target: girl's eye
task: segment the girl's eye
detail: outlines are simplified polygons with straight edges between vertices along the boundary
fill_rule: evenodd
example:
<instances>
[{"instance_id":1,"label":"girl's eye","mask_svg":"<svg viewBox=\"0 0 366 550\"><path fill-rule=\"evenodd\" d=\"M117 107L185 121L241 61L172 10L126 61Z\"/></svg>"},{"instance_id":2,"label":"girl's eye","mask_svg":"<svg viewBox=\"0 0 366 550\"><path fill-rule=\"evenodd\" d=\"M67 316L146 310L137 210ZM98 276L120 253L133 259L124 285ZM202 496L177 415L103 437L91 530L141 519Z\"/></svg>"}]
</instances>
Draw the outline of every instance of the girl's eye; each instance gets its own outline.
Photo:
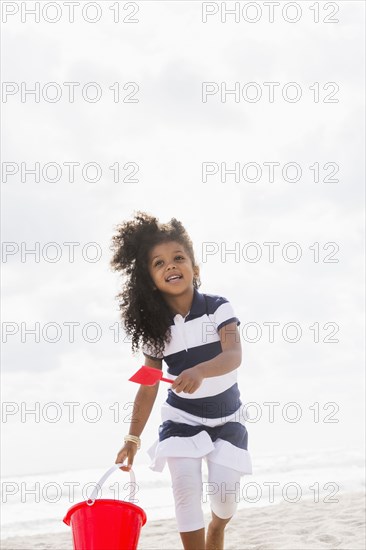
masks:
<instances>
[{"instance_id":1,"label":"girl's eye","mask_svg":"<svg viewBox=\"0 0 366 550\"><path fill-rule=\"evenodd\" d=\"M163 260L158 260L154 263L154 267L158 267L158 266L163 264ZM176 255L174 259L177 261L178 260L183 260L185 259L184 256L180 255Z\"/></svg>"}]
</instances>

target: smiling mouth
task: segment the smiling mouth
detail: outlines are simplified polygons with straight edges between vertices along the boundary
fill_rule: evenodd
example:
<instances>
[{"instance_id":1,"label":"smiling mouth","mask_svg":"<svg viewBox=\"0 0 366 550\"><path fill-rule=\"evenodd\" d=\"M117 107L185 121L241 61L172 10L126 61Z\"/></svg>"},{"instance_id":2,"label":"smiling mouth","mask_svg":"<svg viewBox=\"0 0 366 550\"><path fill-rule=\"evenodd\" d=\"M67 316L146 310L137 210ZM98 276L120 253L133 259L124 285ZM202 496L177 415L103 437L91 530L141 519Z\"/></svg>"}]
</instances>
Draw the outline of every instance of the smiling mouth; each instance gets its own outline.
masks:
<instances>
[{"instance_id":1,"label":"smiling mouth","mask_svg":"<svg viewBox=\"0 0 366 550\"><path fill-rule=\"evenodd\" d=\"M174 282L183 278L182 275L171 275L164 280L169 283L170 282Z\"/></svg>"}]
</instances>

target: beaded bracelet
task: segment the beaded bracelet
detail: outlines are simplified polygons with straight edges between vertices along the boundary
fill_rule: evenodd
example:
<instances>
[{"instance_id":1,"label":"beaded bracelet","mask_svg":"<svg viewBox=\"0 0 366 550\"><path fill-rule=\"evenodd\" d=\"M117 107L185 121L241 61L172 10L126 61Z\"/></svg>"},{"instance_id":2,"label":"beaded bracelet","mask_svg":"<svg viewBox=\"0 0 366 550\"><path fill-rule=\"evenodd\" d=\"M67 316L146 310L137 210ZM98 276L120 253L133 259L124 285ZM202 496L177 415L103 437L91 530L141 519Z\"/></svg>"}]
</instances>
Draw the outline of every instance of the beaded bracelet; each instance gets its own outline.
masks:
<instances>
[{"instance_id":1,"label":"beaded bracelet","mask_svg":"<svg viewBox=\"0 0 366 550\"><path fill-rule=\"evenodd\" d=\"M124 437L124 441L127 442L132 442L136 444L137 445L137 449L140 449L141 445L141 441L139 437L137 436L131 435L127 435Z\"/></svg>"}]
</instances>

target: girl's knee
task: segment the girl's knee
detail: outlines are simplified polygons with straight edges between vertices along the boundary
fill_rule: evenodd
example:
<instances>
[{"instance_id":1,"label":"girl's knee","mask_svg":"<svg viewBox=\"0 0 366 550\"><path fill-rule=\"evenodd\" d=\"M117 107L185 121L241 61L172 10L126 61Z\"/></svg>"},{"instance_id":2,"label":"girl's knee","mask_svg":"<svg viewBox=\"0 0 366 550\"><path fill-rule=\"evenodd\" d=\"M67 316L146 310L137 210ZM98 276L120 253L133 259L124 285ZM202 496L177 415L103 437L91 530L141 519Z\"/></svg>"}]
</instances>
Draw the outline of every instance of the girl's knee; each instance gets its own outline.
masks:
<instances>
[{"instance_id":1,"label":"girl's knee","mask_svg":"<svg viewBox=\"0 0 366 550\"><path fill-rule=\"evenodd\" d=\"M211 484L214 484L215 490L210 495L210 499L211 509L213 513L213 519L215 523L220 524L220 519L225 525L236 512L240 497L240 474L234 470L217 464L209 464L209 476Z\"/></svg>"},{"instance_id":2,"label":"girl's knee","mask_svg":"<svg viewBox=\"0 0 366 550\"><path fill-rule=\"evenodd\" d=\"M210 505L211 505L212 516L214 524L221 525L225 526L230 520L234 515L237 509L237 504L238 504L235 500L231 499L228 501L223 501L216 499L211 499Z\"/></svg>"}]
</instances>

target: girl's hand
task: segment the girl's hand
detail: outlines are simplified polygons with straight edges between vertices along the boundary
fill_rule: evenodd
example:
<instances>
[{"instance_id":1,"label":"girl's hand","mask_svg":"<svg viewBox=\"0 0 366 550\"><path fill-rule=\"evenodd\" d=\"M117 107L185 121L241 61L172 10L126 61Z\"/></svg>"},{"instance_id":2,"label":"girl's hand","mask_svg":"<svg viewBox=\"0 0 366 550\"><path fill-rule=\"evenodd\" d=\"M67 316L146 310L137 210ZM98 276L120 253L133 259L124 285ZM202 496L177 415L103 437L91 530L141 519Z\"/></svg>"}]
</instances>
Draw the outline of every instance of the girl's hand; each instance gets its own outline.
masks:
<instances>
[{"instance_id":1,"label":"girl's hand","mask_svg":"<svg viewBox=\"0 0 366 550\"><path fill-rule=\"evenodd\" d=\"M178 393L182 392L191 394L195 392L200 386L204 378L199 369L197 365L193 367L185 370L175 379L175 380L172 384L171 388Z\"/></svg>"},{"instance_id":2,"label":"girl's hand","mask_svg":"<svg viewBox=\"0 0 366 550\"><path fill-rule=\"evenodd\" d=\"M137 446L135 443L128 441L130 442L126 442L119 452L115 461L115 464L124 462L127 457L128 460L127 465L120 467L121 470L128 471L131 469L133 463L134 457L137 451Z\"/></svg>"}]
</instances>

